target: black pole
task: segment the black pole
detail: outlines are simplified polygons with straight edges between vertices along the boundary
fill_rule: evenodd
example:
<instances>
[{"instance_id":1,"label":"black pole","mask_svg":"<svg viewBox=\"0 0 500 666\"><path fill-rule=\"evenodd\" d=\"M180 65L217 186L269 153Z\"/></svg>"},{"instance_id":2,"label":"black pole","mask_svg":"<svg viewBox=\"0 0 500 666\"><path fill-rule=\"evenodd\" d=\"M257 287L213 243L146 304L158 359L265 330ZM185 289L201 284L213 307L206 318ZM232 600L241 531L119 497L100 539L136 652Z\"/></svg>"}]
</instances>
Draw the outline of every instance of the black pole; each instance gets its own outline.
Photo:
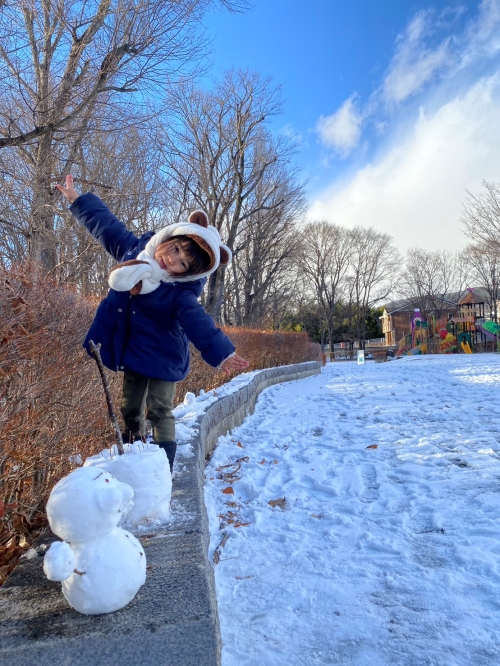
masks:
<instances>
[{"instance_id":1,"label":"black pole","mask_svg":"<svg viewBox=\"0 0 500 666\"><path fill-rule=\"evenodd\" d=\"M100 353L100 344L96 345L91 339L89 342L89 347L92 355L96 361L103 385L108 409L108 413L112 424L115 430L117 439L116 443L119 455L123 455L124 451L122 433L115 415L111 399L108 382L105 374L104 367Z\"/></svg>"}]
</instances>

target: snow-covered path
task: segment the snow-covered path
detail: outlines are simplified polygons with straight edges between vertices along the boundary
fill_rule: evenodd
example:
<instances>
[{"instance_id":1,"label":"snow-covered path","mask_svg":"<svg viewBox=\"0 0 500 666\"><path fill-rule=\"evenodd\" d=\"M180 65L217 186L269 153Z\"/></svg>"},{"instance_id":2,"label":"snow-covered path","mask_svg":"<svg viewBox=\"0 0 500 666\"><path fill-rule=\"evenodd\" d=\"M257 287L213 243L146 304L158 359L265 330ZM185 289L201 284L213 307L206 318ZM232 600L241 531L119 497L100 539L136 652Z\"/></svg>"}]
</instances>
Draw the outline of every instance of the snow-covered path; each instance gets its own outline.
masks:
<instances>
[{"instance_id":1,"label":"snow-covered path","mask_svg":"<svg viewBox=\"0 0 500 666\"><path fill-rule=\"evenodd\" d=\"M223 643L223 666L342 664L361 666L410 665L483 666L500 664L500 355L407 358L383 364L329 363L319 376L271 387L261 394L254 413L230 436L222 437L206 470L206 500L212 531L210 557L227 535L215 570ZM268 501L283 500L272 507Z\"/></svg>"}]
</instances>

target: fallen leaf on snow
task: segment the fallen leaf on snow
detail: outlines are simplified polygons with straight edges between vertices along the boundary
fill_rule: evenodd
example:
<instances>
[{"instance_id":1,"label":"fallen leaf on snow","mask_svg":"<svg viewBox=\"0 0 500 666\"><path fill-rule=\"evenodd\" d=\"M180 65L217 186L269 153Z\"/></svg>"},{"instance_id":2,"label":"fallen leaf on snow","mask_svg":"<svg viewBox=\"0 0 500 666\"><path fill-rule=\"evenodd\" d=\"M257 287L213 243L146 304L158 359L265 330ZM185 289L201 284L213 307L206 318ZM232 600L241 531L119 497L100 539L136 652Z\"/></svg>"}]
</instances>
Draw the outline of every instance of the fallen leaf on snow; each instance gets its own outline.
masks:
<instances>
[{"instance_id":1,"label":"fallen leaf on snow","mask_svg":"<svg viewBox=\"0 0 500 666\"><path fill-rule=\"evenodd\" d=\"M263 459L258 463L262 465L263 464L265 464L266 460L264 459Z\"/></svg>"},{"instance_id":2,"label":"fallen leaf on snow","mask_svg":"<svg viewBox=\"0 0 500 666\"><path fill-rule=\"evenodd\" d=\"M377 449L378 447L378 445L374 444L372 445L370 445L365 448L369 449Z\"/></svg>"},{"instance_id":3,"label":"fallen leaf on snow","mask_svg":"<svg viewBox=\"0 0 500 666\"><path fill-rule=\"evenodd\" d=\"M230 495L234 494L234 491L232 487L228 487L222 490L223 495L224 494Z\"/></svg>"},{"instance_id":4,"label":"fallen leaf on snow","mask_svg":"<svg viewBox=\"0 0 500 666\"><path fill-rule=\"evenodd\" d=\"M274 500L269 500L268 503L272 508L278 507L282 509L285 507L286 502L286 498L285 497Z\"/></svg>"},{"instance_id":5,"label":"fallen leaf on snow","mask_svg":"<svg viewBox=\"0 0 500 666\"><path fill-rule=\"evenodd\" d=\"M250 525L250 522L235 522L234 525L235 528L237 528Z\"/></svg>"},{"instance_id":6,"label":"fallen leaf on snow","mask_svg":"<svg viewBox=\"0 0 500 666\"><path fill-rule=\"evenodd\" d=\"M220 471L227 468L236 466L236 463L230 463L216 467L216 471Z\"/></svg>"},{"instance_id":7,"label":"fallen leaf on snow","mask_svg":"<svg viewBox=\"0 0 500 666\"><path fill-rule=\"evenodd\" d=\"M213 557L213 561L216 565L218 564L220 560L220 556L222 549L225 545L228 538L228 534L224 531L221 541L215 550Z\"/></svg>"}]
</instances>

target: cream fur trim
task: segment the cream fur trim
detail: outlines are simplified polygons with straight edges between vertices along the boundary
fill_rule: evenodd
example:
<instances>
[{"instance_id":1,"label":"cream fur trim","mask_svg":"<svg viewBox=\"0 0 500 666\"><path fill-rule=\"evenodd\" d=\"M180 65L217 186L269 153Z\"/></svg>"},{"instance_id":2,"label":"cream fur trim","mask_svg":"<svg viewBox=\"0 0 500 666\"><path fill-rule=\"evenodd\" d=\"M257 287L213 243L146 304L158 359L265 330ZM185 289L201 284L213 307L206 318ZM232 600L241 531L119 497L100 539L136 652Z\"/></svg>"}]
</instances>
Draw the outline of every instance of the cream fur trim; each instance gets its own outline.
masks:
<instances>
[{"instance_id":1,"label":"cream fur trim","mask_svg":"<svg viewBox=\"0 0 500 666\"><path fill-rule=\"evenodd\" d=\"M108 280L109 286L116 291L129 291L142 281L142 288L140 294L147 294L152 292L158 288L161 282L168 282L170 277L167 272L163 270L155 260L148 257L141 257L139 254L138 258L148 263L124 266L117 268L110 273Z\"/></svg>"},{"instance_id":2,"label":"cream fur trim","mask_svg":"<svg viewBox=\"0 0 500 666\"><path fill-rule=\"evenodd\" d=\"M208 276L216 270L220 264L220 247L224 248L228 255L230 264L232 253L226 246L221 243L220 235L218 231L215 227L210 225L206 228L194 223L178 223L167 226L160 230L150 239L145 248L137 257L139 259L144 259L144 255L150 258L154 258L155 251L160 244L168 240L174 236L182 235L191 236L197 236L204 240L210 247L214 253L215 261L213 266L207 271L201 274L182 277L183 276L175 276L175 282L189 282Z\"/></svg>"}]
</instances>

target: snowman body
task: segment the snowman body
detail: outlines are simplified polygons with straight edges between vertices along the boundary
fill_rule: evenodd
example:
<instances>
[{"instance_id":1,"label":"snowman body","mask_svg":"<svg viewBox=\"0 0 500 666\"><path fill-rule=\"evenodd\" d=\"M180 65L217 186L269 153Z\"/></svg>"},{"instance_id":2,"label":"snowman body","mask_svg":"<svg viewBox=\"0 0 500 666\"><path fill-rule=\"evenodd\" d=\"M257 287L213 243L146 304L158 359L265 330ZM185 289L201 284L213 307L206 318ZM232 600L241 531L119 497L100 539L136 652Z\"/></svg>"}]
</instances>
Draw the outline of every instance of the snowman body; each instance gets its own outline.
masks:
<instances>
[{"instance_id":1,"label":"snowman body","mask_svg":"<svg viewBox=\"0 0 500 666\"><path fill-rule=\"evenodd\" d=\"M65 541L53 543L45 555L44 570L49 579L61 581L63 594L74 609L85 614L100 614L115 611L129 603L145 581L146 569L146 558L140 542L130 533L116 525L133 505L133 491L131 487L118 481L108 472L89 467L81 467L65 477L54 487L47 504L47 513L51 530Z\"/></svg>"}]
</instances>

